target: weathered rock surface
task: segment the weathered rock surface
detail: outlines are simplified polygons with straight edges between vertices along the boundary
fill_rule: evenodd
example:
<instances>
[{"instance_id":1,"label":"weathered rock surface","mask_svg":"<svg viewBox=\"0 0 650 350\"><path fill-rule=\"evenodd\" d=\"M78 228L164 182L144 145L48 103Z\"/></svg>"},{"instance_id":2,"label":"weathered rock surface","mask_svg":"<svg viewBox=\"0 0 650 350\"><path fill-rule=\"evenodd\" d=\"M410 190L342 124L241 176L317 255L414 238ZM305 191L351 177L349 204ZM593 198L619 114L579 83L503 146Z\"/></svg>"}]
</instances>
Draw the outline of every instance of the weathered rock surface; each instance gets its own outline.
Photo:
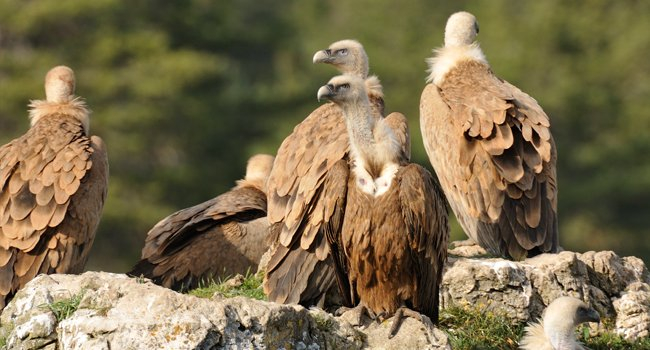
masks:
<instances>
[{"instance_id":1,"label":"weathered rock surface","mask_svg":"<svg viewBox=\"0 0 650 350\"><path fill-rule=\"evenodd\" d=\"M441 290L441 304L443 308L452 305L485 305L486 308L505 313L515 322L523 322L538 318L545 307L557 297L565 295L577 297L591 304L603 317L615 319L616 332L631 340L647 336L650 329L650 274L643 261L635 257L620 257L610 251L578 253L565 251L558 254L545 254L519 262L510 261L494 258L472 258L463 253L463 247L456 249L456 253L463 257L450 257L446 267Z\"/></svg>"},{"instance_id":2,"label":"weathered rock surface","mask_svg":"<svg viewBox=\"0 0 650 350\"><path fill-rule=\"evenodd\" d=\"M318 309L309 310L296 305L282 305L239 297L230 299L219 297L204 299L178 293L139 279L129 278L124 275L99 272L88 272L81 275L42 275L31 281L4 310L0 319L2 327L0 336L4 336L8 349L358 349L362 348L401 349L409 348L428 349L449 349L445 333L410 318L405 320L396 336L389 340L387 336L392 320L380 324L376 323L361 331L343 320ZM69 301L73 296L81 296L78 307L69 317L57 322L55 314L48 305Z\"/></svg>"},{"instance_id":3,"label":"weathered rock surface","mask_svg":"<svg viewBox=\"0 0 650 350\"><path fill-rule=\"evenodd\" d=\"M277 304L241 298L226 299L218 296L206 299L180 294L143 280L110 273L88 272L78 276L68 275L39 276L28 284L7 306L0 317L0 338L6 338L7 349L307 349L449 349L448 339L442 331L408 317L392 340L387 337L392 320L381 323L371 323L362 329L351 325L345 315L337 318L319 309L308 310L300 306ZM633 257L620 257L609 251L600 252L547 254L519 262L471 256L482 252L470 246L456 248L446 267L440 298L442 308L461 304L478 305L507 314L516 323L536 319L550 302L561 295L571 295L585 300L597 309L602 317L613 319L617 333L631 340L650 335L650 273L641 260ZM81 296L78 307L70 316L59 321L48 305L63 304L75 296Z\"/></svg>"}]
</instances>

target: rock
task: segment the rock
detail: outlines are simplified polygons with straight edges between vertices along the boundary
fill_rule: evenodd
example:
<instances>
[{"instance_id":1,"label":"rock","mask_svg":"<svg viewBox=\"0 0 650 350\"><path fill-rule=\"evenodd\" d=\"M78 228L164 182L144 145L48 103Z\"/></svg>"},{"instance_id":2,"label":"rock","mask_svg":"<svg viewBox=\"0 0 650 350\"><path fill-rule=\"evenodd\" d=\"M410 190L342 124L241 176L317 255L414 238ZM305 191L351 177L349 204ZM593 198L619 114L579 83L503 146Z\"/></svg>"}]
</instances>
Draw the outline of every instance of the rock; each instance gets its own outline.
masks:
<instances>
[{"instance_id":1,"label":"rock","mask_svg":"<svg viewBox=\"0 0 650 350\"><path fill-rule=\"evenodd\" d=\"M81 275L42 275L29 282L4 309L0 318L0 338L6 339L8 349L226 349L236 348L257 349L450 349L447 336L429 322L406 318L396 336L391 339L387 337L393 319L380 323L366 320L360 328L344 316L336 317L319 309L308 309L295 305L282 305L239 297L230 299L217 294L208 300L171 291L140 278L129 278L124 275L99 272L88 272ZM546 305L559 296L568 295L581 298L597 309L603 318L612 318L616 332L630 341L650 335L650 273L641 260L633 257L620 257L609 251L599 252L546 254L519 262L472 256L472 247L457 247L458 255L450 257L445 269L440 297L443 308L459 304L482 305L491 310L505 314L516 324L539 318ZM229 282L233 285L241 284L241 277L236 276Z\"/></svg>"},{"instance_id":2,"label":"rock","mask_svg":"<svg viewBox=\"0 0 650 350\"><path fill-rule=\"evenodd\" d=\"M391 319L381 324L373 323L367 329L359 330L348 323L319 309L306 309L297 305L282 305L239 297L230 299L222 298L203 299L165 289L140 278L129 278L124 275L100 272L88 272L81 275L42 275L29 282L4 309L0 318L0 335L4 335L9 349L163 349L351 349L368 348L399 349L404 348L449 349L445 333L412 319L405 320L395 338L386 339ZM64 309L69 305L70 315L65 319L60 312L58 321L53 309Z\"/></svg>"},{"instance_id":3,"label":"rock","mask_svg":"<svg viewBox=\"0 0 650 350\"><path fill-rule=\"evenodd\" d=\"M489 255L485 249L481 247L477 244L471 239L466 239L468 240L456 241L451 242L448 251L449 256L463 257L467 257L488 256Z\"/></svg>"},{"instance_id":4,"label":"rock","mask_svg":"<svg viewBox=\"0 0 650 350\"><path fill-rule=\"evenodd\" d=\"M610 251L578 253L565 251L557 254L545 254L519 262L493 258L450 257L444 274L441 292L441 304L443 308L453 305L483 305L487 308L505 314L515 323L525 322L539 318L545 307L557 297L565 295L577 297L591 304L603 317L615 318L616 332L631 340L648 335L650 302L649 286L650 274L641 260L634 257L622 258Z\"/></svg>"},{"instance_id":5,"label":"rock","mask_svg":"<svg viewBox=\"0 0 650 350\"><path fill-rule=\"evenodd\" d=\"M234 288L242 286L245 280L244 276L240 274L236 274L235 276L231 278L224 282L224 287Z\"/></svg>"},{"instance_id":6,"label":"rock","mask_svg":"<svg viewBox=\"0 0 650 350\"><path fill-rule=\"evenodd\" d=\"M614 300L613 304L617 314L616 323L617 333L628 340L633 340L650 336L650 289L646 283L634 282L627 287L621 298Z\"/></svg>"}]
</instances>

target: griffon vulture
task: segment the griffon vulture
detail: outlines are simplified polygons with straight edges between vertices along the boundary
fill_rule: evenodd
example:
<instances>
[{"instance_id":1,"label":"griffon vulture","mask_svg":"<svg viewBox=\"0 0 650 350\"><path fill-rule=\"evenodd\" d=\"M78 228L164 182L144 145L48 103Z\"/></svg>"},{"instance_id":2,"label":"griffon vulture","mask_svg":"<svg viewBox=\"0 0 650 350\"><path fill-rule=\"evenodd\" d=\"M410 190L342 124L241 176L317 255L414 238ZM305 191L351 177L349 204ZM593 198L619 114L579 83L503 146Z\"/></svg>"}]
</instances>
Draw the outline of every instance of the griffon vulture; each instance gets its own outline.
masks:
<instances>
[{"instance_id":1,"label":"griffon vulture","mask_svg":"<svg viewBox=\"0 0 650 350\"><path fill-rule=\"evenodd\" d=\"M591 308L582 301L572 297L561 297L556 299L547 307L541 320L537 322L529 324L525 329L525 334L520 342L520 349L527 350L576 350L587 349L576 340L575 333L575 327L584 322L591 322L600 323L600 318L598 312Z\"/></svg>"},{"instance_id":2,"label":"griffon vulture","mask_svg":"<svg viewBox=\"0 0 650 350\"><path fill-rule=\"evenodd\" d=\"M355 75L365 79L366 89L372 107L374 112L384 116L385 108L385 104L383 98L383 90L379 80L375 75L369 76L368 57L363 47L358 41L354 40L346 39L331 44L328 49L321 50L315 53L313 57L313 63L323 63L332 65L338 69L341 73ZM392 113L386 117L386 122L395 132L402 146L403 156L410 161L410 154L411 150L410 137L408 122L404 115L400 113Z\"/></svg>"},{"instance_id":3,"label":"griffon vulture","mask_svg":"<svg viewBox=\"0 0 650 350\"><path fill-rule=\"evenodd\" d=\"M347 193L345 202L338 204L345 207L341 231L327 231L327 238L333 252L341 291L351 303L367 309L372 314L386 318L396 313L399 315L393 326L395 331L402 315L421 317L414 310L428 316L435 323L438 318L438 290L447 253L447 243L449 232L446 208L443 195L430 173L417 164L409 163L402 155L399 142L392 131L370 105L363 80L353 75L341 75L331 79L328 84L318 89L318 99L327 98L342 108L350 142L350 165L345 162L337 163L336 175L326 177Z\"/></svg>"},{"instance_id":4,"label":"griffon vulture","mask_svg":"<svg viewBox=\"0 0 650 350\"><path fill-rule=\"evenodd\" d=\"M340 205L344 200L345 194L332 187L328 178L338 161L348 162L349 141L341 109L333 103L328 103L313 111L308 117L295 127L293 133L284 140L278 151L268 183L268 215L273 239L272 252L264 280L264 289L270 301L282 303L299 303L307 306L317 304L323 306L326 294L330 290L334 292L327 303L338 304L345 303L337 298L336 280L331 254L324 235L326 231L340 231L341 225L342 209ZM346 40L335 43L323 53L317 52L314 56L314 61L332 64L341 70L350 72L366 80L367 91L373 103L373 108L383 113L383 95L381 85L376 77L368 77L368 58L361 44L352 40ZM410 144L406 120L399 112L386 117L400 143L404 158L410 158Z\"/></svg>"},{"instance_id":5,"label":"griffon vulture","mask_svg":"<svg viewBox=\"0 0 650 350\"><path fill-rule=\"evenodd\" d=\"M266 184L273 162L273 156L259 154L249 159L244 180L237 181L237 185L229 191L203 203L176 212L157 223L148 233L142 253L142 258L128 274L135 276L149 277L154 283L176 290L186 290L198 287L200 282L223 276L246 273L250 269L256 269L262 255L269 247L267 240L268 222L266 215Z\"/></svg>"},{"instance_id":6,"label":"griffon vulture","mask_svg":"<svg viewBox=\"0 0 650 350\"><path fill-rule=\"evenodd\" d=\"M86 263L100 218L107 191L108 179L108 159L103 141L97 136L89 136L89 111L81 98L73 95L75 86L74 72L69 67L59 66L48 71L45 80L46 100L31 101L29 114L31 126L27 133L0 148L0 306L4 306L17 290L38 274L65 273L78 273L82 271Z\"/></svg>"},{"instance_id":7,"label":"griffon vulture","mask_svg":"<svg viewBox=\"0 0 650 350\"><path fill-rule=\"evenodd\" d=\"M478 25L474 16L466 12L458 12L449 18L445 31L445 46L435 51L435 57L428 59L430 73L427 84L421 96L420 120L425 149L451 207L466 234L484 248L494 254L519 260L545 252L558 252L556 149L550 131L549 118L535 100L514 86L494 75L476 40Z\"/></svg>"}]
</instances>

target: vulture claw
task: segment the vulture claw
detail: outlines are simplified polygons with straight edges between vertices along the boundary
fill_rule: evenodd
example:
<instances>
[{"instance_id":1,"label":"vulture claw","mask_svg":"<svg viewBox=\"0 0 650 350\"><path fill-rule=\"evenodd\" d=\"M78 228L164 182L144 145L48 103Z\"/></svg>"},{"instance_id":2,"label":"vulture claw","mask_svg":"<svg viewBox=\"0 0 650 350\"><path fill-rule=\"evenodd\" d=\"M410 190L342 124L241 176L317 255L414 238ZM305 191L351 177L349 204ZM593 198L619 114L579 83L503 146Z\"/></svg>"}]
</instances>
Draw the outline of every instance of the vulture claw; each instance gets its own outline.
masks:
<instances>
[{"instance_id":1,"label":"vulture claw","mask_svg":"<svg viewBox=\"0 0 650 350\"><path fill-rule=\"evenodd\" d=\"M413 318L423 323L427 323L426 322L420 313L406 307L401 307L397 309L397 310L393 318L394 318L393 322L390 329L388 337L390 339L394 337L397 333L405 317L409 317Z\"/></svg>"}]
</instances>

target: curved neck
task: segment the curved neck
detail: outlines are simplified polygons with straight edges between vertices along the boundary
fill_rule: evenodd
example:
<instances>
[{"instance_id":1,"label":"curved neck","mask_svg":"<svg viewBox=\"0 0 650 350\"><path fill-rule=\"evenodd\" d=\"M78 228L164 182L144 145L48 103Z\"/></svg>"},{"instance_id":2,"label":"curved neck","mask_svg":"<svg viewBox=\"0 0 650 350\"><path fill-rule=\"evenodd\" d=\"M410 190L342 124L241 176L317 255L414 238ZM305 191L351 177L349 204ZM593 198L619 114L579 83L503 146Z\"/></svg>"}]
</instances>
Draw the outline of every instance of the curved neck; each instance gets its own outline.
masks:
<instances>
[{"instance_id":1,"label":"curved neck","mask_svg":"<svg viewBox=\"0 0 650 350\"><path fill-rule=\"evenodd\" d=\"M374 130L379 118L373 113L366 96L362 96L366 99L365 103L353 103L344 105L343 110L347 118L345 118L351 145L354 152L353 157L360 157L367 158L375 149L375 143Z\"/></svg>"}]
</instances>

